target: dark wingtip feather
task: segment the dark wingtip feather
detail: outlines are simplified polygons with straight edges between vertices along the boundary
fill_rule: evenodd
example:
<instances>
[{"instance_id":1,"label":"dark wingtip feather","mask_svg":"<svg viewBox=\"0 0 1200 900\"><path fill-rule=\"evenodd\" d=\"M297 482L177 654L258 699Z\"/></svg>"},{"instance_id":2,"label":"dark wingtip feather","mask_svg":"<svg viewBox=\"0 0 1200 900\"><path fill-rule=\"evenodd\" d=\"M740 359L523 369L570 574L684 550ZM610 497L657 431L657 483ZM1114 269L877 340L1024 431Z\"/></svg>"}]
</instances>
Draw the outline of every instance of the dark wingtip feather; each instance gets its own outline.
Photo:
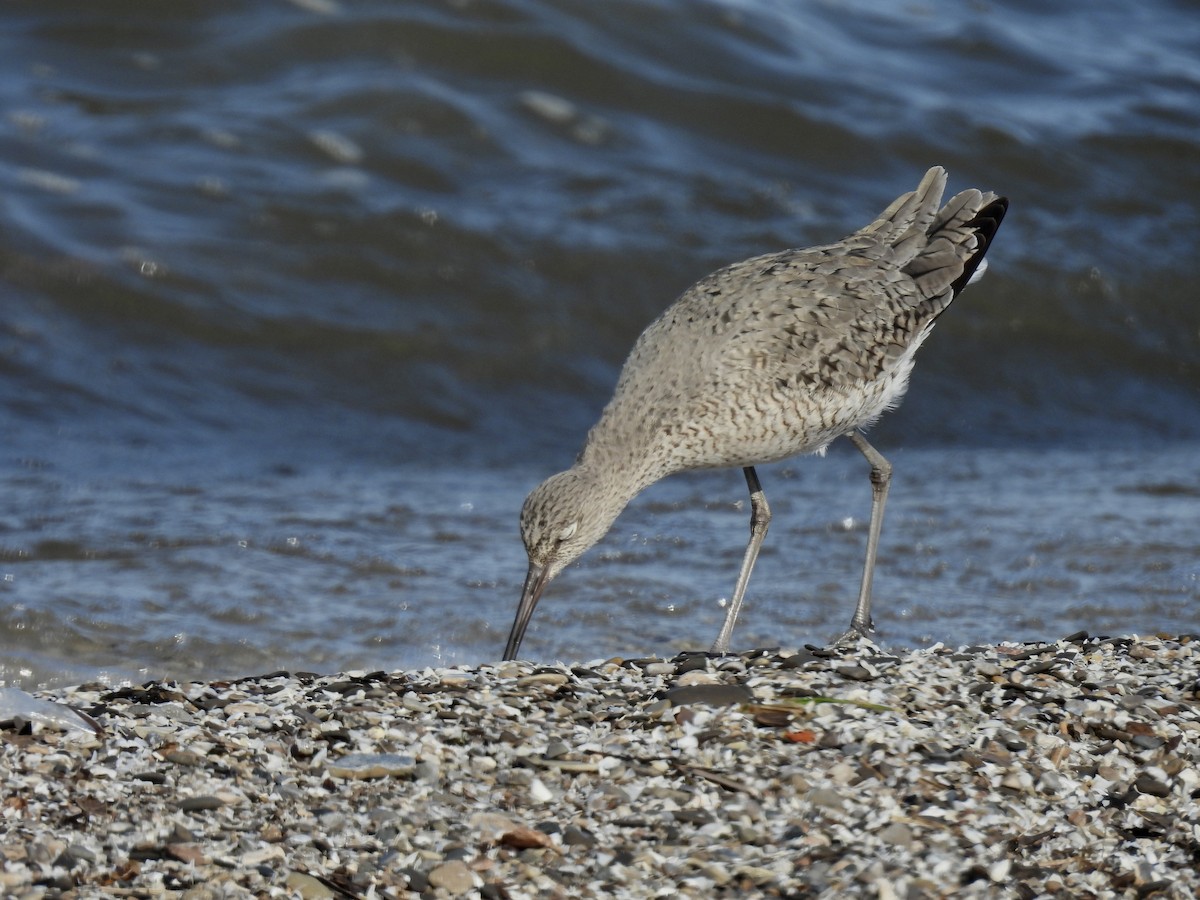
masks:
<instances>
[{"instance_id":1,"label":"dark wingtip feather","mask_svg":"<svg viewBox=\"0 0 1200 900\"><path fill-rule=\"evenodd\" d=\"M1009 200L1005 197L997 197L980 210L976 216L966 224L975 229L979 244L975 252L965 264L963 273L951 285L953 296L957 296L970 280L983 260L1002 221L1009 207Z\"/></svg>"}]
</instances>

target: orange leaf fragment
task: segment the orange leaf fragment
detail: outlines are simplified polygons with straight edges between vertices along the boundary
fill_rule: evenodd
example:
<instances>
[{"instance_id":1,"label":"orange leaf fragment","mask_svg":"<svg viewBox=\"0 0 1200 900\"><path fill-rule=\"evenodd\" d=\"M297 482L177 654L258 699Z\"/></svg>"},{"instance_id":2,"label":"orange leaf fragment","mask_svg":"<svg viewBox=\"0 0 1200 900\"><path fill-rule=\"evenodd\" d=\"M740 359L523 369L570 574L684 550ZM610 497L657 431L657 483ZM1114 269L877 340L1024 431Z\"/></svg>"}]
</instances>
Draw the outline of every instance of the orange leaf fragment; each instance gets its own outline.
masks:
<instances>
[{"instance_id":1,"label":"orange leaf fragment","mask_svg":"<svg viewBox=\"0 0 1200 900\"><path fill-rule=\"evenodd\" d=\"M519 849L529 849L541 847L552 847L553 843L549 835L539 830L519 825L517 825L501 834L498 843L503 845Z\"/></svg>"},{"instance_id":2,"label":"orange leaf fragment","mask_svg":"<svg viewBox=\"0 0 1200 900\"><path fill-rule=\"evenodd\" d=\"M810 729L801 729L783 733L782 737L786 740L796 743L813 743L816 739L816 735L814 731Z\"/></svg>"}]
</instances>

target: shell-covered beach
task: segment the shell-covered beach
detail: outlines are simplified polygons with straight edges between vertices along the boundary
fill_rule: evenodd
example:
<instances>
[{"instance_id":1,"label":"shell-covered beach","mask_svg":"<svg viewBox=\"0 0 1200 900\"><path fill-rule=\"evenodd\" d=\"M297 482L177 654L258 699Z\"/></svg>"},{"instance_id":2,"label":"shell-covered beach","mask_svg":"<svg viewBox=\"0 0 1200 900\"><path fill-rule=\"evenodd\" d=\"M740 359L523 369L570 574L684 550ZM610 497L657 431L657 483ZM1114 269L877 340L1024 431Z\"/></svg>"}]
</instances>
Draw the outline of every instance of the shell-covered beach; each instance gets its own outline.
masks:
<instances>
[{"instance_id":1,"label":"shell-covered beach","mask_svg":"<svg viewBox=\"0 0 1200 900\"><path fill-rule=\"evenodd\" d=\"M96 684L43 692L37 699L69 707L51 715L45 702L1 725L0 888L11 897L667 897L1195 897L1200 890L1200 641L1186 636L1093 638L1080 634L1055 642L888 653L866 642L848 650L765 650L724 657L701 655L543 666L520 662L402 672L277 673L221 682L155 682L120 689Z\"/></svg>"}]
</instances>

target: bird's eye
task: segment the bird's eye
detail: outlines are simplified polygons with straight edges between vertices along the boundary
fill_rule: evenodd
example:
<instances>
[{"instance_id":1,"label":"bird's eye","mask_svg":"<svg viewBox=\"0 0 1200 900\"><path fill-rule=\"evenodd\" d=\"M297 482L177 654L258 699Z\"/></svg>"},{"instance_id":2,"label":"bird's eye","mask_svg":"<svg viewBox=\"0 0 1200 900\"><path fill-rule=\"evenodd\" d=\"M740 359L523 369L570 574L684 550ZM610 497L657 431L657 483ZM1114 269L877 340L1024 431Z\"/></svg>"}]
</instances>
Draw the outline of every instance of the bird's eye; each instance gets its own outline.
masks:
<instances>
[{"instance_id":1,"label":"bird's eye","mask_svg":"<svg viewBox=\"0 0 1200 900\"><path fill-rule=\"evenodd\" d=\"M558 542L564 542L570 539L576 532L578 528L578 522L571 522L558 533L557 538Z\"/></svg>"}]
</instances>

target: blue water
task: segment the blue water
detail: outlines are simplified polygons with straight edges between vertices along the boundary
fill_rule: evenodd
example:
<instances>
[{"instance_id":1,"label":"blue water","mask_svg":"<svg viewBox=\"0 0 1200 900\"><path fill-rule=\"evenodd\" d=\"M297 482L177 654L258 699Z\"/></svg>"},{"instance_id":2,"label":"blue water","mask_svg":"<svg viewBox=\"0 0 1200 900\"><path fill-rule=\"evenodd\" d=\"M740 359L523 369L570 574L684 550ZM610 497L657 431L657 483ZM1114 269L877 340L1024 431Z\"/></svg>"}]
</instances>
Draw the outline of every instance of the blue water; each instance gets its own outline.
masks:
<instances>
[{"instance_id":1,"label":"blue water","mask_svg":"<svg viewBox=\"0 0 1200 900\"><path fill-rule=\"evenodd\" d=\"M1200 592L1200 322L1196 305L1200 178L1200 19L1186 3L1005 4L522 2L176 4L163 8L96 0L78 4L6 3L0 43L0 681L28 685L95 678L218 677L272 669L397 668L498 657L526 567L515 520L526 492L573 459L637 333L686 286L719 265L757 253L833 240L863 224L937 162L951 170L950 189L989 187L1012 199L986 278L961 297L922 349L908 398L871 433L896 467L876 584L879 640L897 646L1128 632L1195 631ZM622 515L610 536L549 588L523 649L541 659L667 653L712 642L745 542L748 515L740 472L682 475L652 488ZM870 492L861 458L837 444L826 459L797 459L761 471L775 516L734 644L822 643L844 629L858 584Z\"/></svg>"}]
</instances>

